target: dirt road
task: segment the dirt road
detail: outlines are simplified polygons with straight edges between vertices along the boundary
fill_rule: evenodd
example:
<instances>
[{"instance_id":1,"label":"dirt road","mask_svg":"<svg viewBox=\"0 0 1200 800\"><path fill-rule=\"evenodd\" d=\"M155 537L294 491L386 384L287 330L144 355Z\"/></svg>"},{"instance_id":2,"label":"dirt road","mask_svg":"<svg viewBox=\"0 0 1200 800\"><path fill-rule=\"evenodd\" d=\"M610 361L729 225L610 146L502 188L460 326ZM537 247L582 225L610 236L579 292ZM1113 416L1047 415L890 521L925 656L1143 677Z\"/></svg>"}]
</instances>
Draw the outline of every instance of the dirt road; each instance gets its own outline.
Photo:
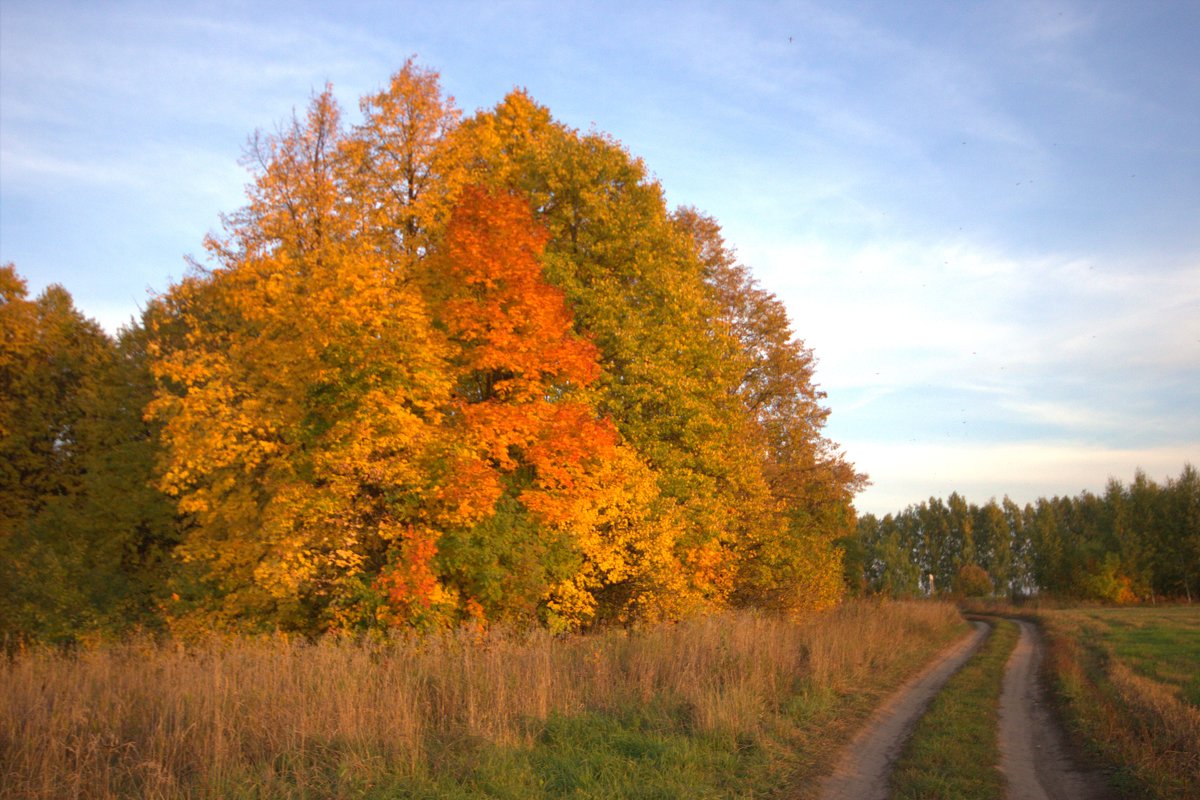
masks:
<instances>
[{"instance_id":1,"label":"dirt road","mask_svg":"<svg viewBox=\"0 0 1200 800\"><path fill-rule=\"evenodd\" d=\"M1020 637L1007 665L1000 700L999 742L1001 755L1000 768L1007 780L1007 800L1099 800L1107 795L1099 776L1078 770L1067 755L1061 732L1047 709L1037 677L1042 655L1040 636L1036 628L1027 621L1014 620L1020 628Z\"/></svg>"},{"instance_id":2,"label":"dirt road","mask_svg":"<svg viewBox=\"0 0 1200 800\"><path fill-rule=\"evenodd\" d=\"M887 800L890 771L913 727L933 698L955 671L972 656L987 636L990 627L981 622L974 622L975 631L944 651L918 675L903 686L878 710L845 749L834 772L823 782L820 793L821 800Z\"/></svg>"},{"instance_id":3,"label":"dirt road","mask_svg":"<svg viewBox=\"0 0 1200 800\"><path fill-rule=\"evenodd\" d=\"M1045 703L1037 673L1042 657L1042 645L1036 628L1030 623L1014 619L1020 630L1019 640L1007 664L1000 699L998 736L1001 756L999 767L1007 780L1006 800L1104 800L1110 796L1100 776L1079 770L1067 754L1062 734ZM923 672L903 686L880 708L843 752L834 773L823 782L819 796L823 800L887 800L889 775L915 723L944 684L978 649L990 629L986 623L974 622L975 631L940 654Z\"/></svg>"}]
</instances>

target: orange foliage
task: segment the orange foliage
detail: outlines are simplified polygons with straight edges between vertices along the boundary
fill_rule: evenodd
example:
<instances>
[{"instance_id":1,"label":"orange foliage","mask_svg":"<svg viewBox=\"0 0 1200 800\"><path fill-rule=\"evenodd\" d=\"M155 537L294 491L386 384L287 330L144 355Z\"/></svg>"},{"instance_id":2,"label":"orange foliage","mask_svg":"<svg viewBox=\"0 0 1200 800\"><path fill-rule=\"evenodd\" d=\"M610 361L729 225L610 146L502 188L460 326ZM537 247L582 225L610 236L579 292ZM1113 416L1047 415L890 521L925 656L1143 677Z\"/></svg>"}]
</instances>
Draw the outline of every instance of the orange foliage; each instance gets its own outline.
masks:
<instances>
[{"instance_id":1,"label":"orange foliage","mask_svg":"<svg viewBox=\"0 0 1200 800\"><path fill-rule=\"evenodd\" d=\"M438 277L444 282L441 317L452 342L458 346L454 361L459 384L453 417L461 421L465 440L473 444L479 462L465 470L483 485L496 485L484 479L483 462L498 473L511 473L526 465L536 475L525 496L574 488L574 475L588 459L605 459L618 440L610 422L601 419L577 393L599 375L595 346L576 335L562 293L543 281L540 259L546 233L535 226L526 204L516 197L469 188L462 196L449 225L443 250L436 257Z\"/></svg>"},{"instance_id":2,"label":"orange foliage","mask_svg":"<svg viewBox=\"0 0 1200 800\"><path fill-rule=\"evenodd\" d=\"M376 586L386 592L389 608L383 614L383 619L394 624L404 624L423 621L435 621L444 616L444 610L437 607L449 605L451 598L442 586L433 563L438 551L437 543L438 533L430 529L422 529L406 526L393 553L393 561L384 569L376 580Z\"/></svg>"},{"instance_id":3,"label":"orange foliage","mask_svg":"<svg viewBox=\"0 0 1200 800\"><path fill-rule=\"evenodd\" d=\"M852 517L848 501L860 479L818 433L826 414L811 380L812 355L790 334L781 305L731 262L714 227L697 217L668 215L661 190L639 162L608 136L569 131L521 91L463 123L433 74L408 61L384 90L362 100L363 124L345 132L329 89L276 137L255 137L250 157L256 172L247 207L226 219L226 235L207 242L217 268L193 274L156 301L146 316L157 393L147 412L164 429L160 487L174 497L187 523L180 550L197 610L213 624L243 622L314 630L378 624L437 624L535 615L554 628L678 615L700 603L742 602L792 608L830 603L839 570L830 540Z\"/></svg>"},{"instance_id":4,"label":"orange foliage","mask_svg":"<svg viewBox=\"0 0 1200 800\"><path fill-rule=\"evenodd\" d=\"M637 480L646 480L645 468L618 453L622 446L615 426L596 411L586 390L600 374L597 347L576 334L563 294L544 281L541 258L547 234L535 224L526 201L509 194L468 186L459 198L442 244L434 257L440 318L456 350L452 357L459 387L448 418L456 428L455 438L472 454L458 456L453 487L441 493L451 506L448 518L461 524L486 520L505 486L538 524L580 558L575 574L548 581L544 596L565 626L580 624L597 611L591 590L636 571L628 562L636 555L619 552L630 532L613 523L631 510L617 511ZM611 464L625 462L631 469L627 475L612 474Z\"/></svg>"}]
</instances>

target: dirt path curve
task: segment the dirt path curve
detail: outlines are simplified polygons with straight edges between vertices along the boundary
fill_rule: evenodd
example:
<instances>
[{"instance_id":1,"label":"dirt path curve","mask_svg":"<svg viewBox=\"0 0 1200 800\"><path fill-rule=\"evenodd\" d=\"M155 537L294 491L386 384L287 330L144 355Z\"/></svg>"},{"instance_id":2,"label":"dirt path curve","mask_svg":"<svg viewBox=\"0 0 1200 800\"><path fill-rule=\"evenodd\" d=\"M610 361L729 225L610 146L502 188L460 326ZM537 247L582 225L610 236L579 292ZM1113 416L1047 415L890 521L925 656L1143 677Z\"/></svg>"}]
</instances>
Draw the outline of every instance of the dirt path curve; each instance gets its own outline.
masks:
<instances>
[{"instance_id":1,"label":"dirt path curve","mask_svg":"<svg viewBox=\"0 0 1200 800\"><path fill-rule=\"evenodd\" d=\"M834 772L821 784L820 800L887 800L890 771L913 727L932 699L947 681L975 652L985 639L990 629L984 622L972 622L976 630L939 654L930 665L895 692L864 726L860 732L844 749Z\"/></svg>"},{"instance_id":2,"label":"dirt path curve","mask_svg":"<svg viewBox=\"0 0 1200 800\"><path fill-rule=\"evenodd\" d=\"M1042 653L1041 636L1033 624L1020 620L1013 620L1020 627L1020 637L1007 665L1000 698L999 721L1000 768L1008 783L1007 800L1098 800L1108 795L1099 776L1078 770L1068 756L1060 729L1045 704L1038 676Z\"/></svg>"}]
</instances>

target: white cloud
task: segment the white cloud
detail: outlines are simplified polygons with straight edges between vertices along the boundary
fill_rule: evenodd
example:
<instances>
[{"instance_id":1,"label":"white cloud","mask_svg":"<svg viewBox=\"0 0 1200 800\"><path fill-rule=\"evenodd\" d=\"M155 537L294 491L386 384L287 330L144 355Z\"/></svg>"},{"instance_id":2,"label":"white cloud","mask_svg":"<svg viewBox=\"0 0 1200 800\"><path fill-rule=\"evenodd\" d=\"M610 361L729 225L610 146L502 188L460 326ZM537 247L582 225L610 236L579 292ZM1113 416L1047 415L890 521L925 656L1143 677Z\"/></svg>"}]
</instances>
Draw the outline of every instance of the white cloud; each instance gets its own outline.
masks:
<instances>
[{"instance_id":1,"label":"white cloud","mask_svg":"<svg viewBox=\"0 0 1200 800\"><path fill-rule=\"evenodd\" d=\"M1154 473L1178 471L1185 460L1200 461L1200 420L1194 413L1200 386L1200 257L1187 267L1159 264L1132 265L1077 255L1024 258L982 247L963 239L944 242L895 241L860 244L807 240L757 248L753 257L765 284L787 303L796 329L819 358L817 378L832 398L831 434L876 484L862 496L860 507L872 511L898 510L911 502L956 490L983 498L1008 493L1027 501L1046 494L1101 487L1109 475L1127 479L1139 465Z\"/></svg>"},{"instance_id":2,"label":"white cloud","mask_svg":"<svg viewBox=\"0 0 1200 800\"><path fill-rule=\"evenodd\" d=\"M972 502L983 503L994 496L998 500L1007 495L1020 504L1055 495L1073 496L1083 491L1101 492L1110 477L1128 483L1139 467L1158 482L1177 477L1186 463L1200 464L1200 439L1153 448L1112 448L1078 441L997 443L989 445L959 443L905 445L889 442L862 442L849 447L847 455L858 467L870 473L873 484L855 502L860 513L893 514L911 504L933 497L945 497L955 490Z\"/></svg>"},{"instance_id":3,"label":"white cloud","mask_svg":"<svg viewBox=\"0 0 1200 800\"><path fill-rule=\"evenodd\" d=\"M1172 369L1200 363L1200 256L1190 268L1164 269L1155 265L1104 264L1097 258L1070 256L1022 258L985 249L965 241L838 243L810 240L754 247L747 258L768 288L776 292L789 307L796 330L818 352L826 380L849 386L879 386L876 373L894 385L952 381L988 387L1035 369L1061 371L1146 367Z\"/></svg>"},{"instance_id":4,"label":"white cloud","mask_svg":"<svg viewBox=\"0 0 1200 800\"><path fill-rule=\"evenodd\" d=\"M60 157L44 152L28 151L23 148L9 146L7 141L4 147L0 148L0 159L4 164L5 180L19 184L24 183L31 184L40 181L64 181L76 183L137 186L139 182L136 176L119 165L111 163L99 163L93 160Z\"/></svg>"}]
</instances>

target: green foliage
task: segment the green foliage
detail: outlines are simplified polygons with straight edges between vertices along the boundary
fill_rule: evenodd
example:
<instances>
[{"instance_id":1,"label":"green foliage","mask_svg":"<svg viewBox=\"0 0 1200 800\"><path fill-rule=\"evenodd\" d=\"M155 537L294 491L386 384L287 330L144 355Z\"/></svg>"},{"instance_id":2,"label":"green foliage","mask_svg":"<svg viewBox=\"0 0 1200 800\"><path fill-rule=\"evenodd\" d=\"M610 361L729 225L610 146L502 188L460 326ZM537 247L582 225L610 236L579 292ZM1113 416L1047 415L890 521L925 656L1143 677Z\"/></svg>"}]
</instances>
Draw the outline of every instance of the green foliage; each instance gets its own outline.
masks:
<instances>
[{"instance_id":1,"label":"green foliage","mask_svg":"<svg viewBox=\"0 0 1200 800\"><path fill-rule=\"evenodd\" d=\"M1200 582L1200 475L1189 463L1179 477L1158 485L1139 471L1129 486L1111 480L1102 497L1086 492L1076 497L1042 498L1021 508L1006 497L1001 505L993 501L979 508L953 493L947 503L935 498L880 520L869 514L859 521L856 536L865 553L862 578L870 590L895 595L900 585L907 591L917 591L909 571L919 574L921 591L936 591L957 590L961 569L976 564L992 582L991 592L1020 596L1044 591L1055 595L1115 603L1130 603L1162 596L1193 600Z\"/></svg>"},{"instance_id":2,"label":"green foliage","mask_svg":"<svg viewBox=\"0 0 1200 800\"><path fill-rule=\"evenodd\" d=\"M23 283L8 266L1 275L6 289L0 311L4 348L0 361L0 426L3 432L0 463L0 635L63 641L88 632L116 632L154 622L175 535L173 507L151 484L156 453L153 431L140 417L152 389L144 350L144 330L126 329L115 342L75 310L66 290L53 285L34 301L25 299Z\"/></svg>"},{"instance_id":3,"label":"green foliage","mask_svg":"<svg viewBox=\"0 0 1200 800\"><path fill-rule=\"evenodd\" d=\"M865 546L857 536L850 535L841 537L835 540L835 544L842 552L842 560L843 570L842 577L846 592L850 597L858 597L863 595L866 590L865 576L867 564L867 551Z\"/></svg>"},{"instance_id":4,"label":"green foliage","mask_svg":"<svg viewBox=\"0 0 1200 800\"><path fill-rule=\"evenodd\" d=\"M921 566L911 546L907 526L903 527L890 514L879 520L872 515L866 515L858 522L857 537L864 551L862 580L869 591L893 598L909 598L918 596L921 592L922 575Z\"/></svg>"}]
</instances>

